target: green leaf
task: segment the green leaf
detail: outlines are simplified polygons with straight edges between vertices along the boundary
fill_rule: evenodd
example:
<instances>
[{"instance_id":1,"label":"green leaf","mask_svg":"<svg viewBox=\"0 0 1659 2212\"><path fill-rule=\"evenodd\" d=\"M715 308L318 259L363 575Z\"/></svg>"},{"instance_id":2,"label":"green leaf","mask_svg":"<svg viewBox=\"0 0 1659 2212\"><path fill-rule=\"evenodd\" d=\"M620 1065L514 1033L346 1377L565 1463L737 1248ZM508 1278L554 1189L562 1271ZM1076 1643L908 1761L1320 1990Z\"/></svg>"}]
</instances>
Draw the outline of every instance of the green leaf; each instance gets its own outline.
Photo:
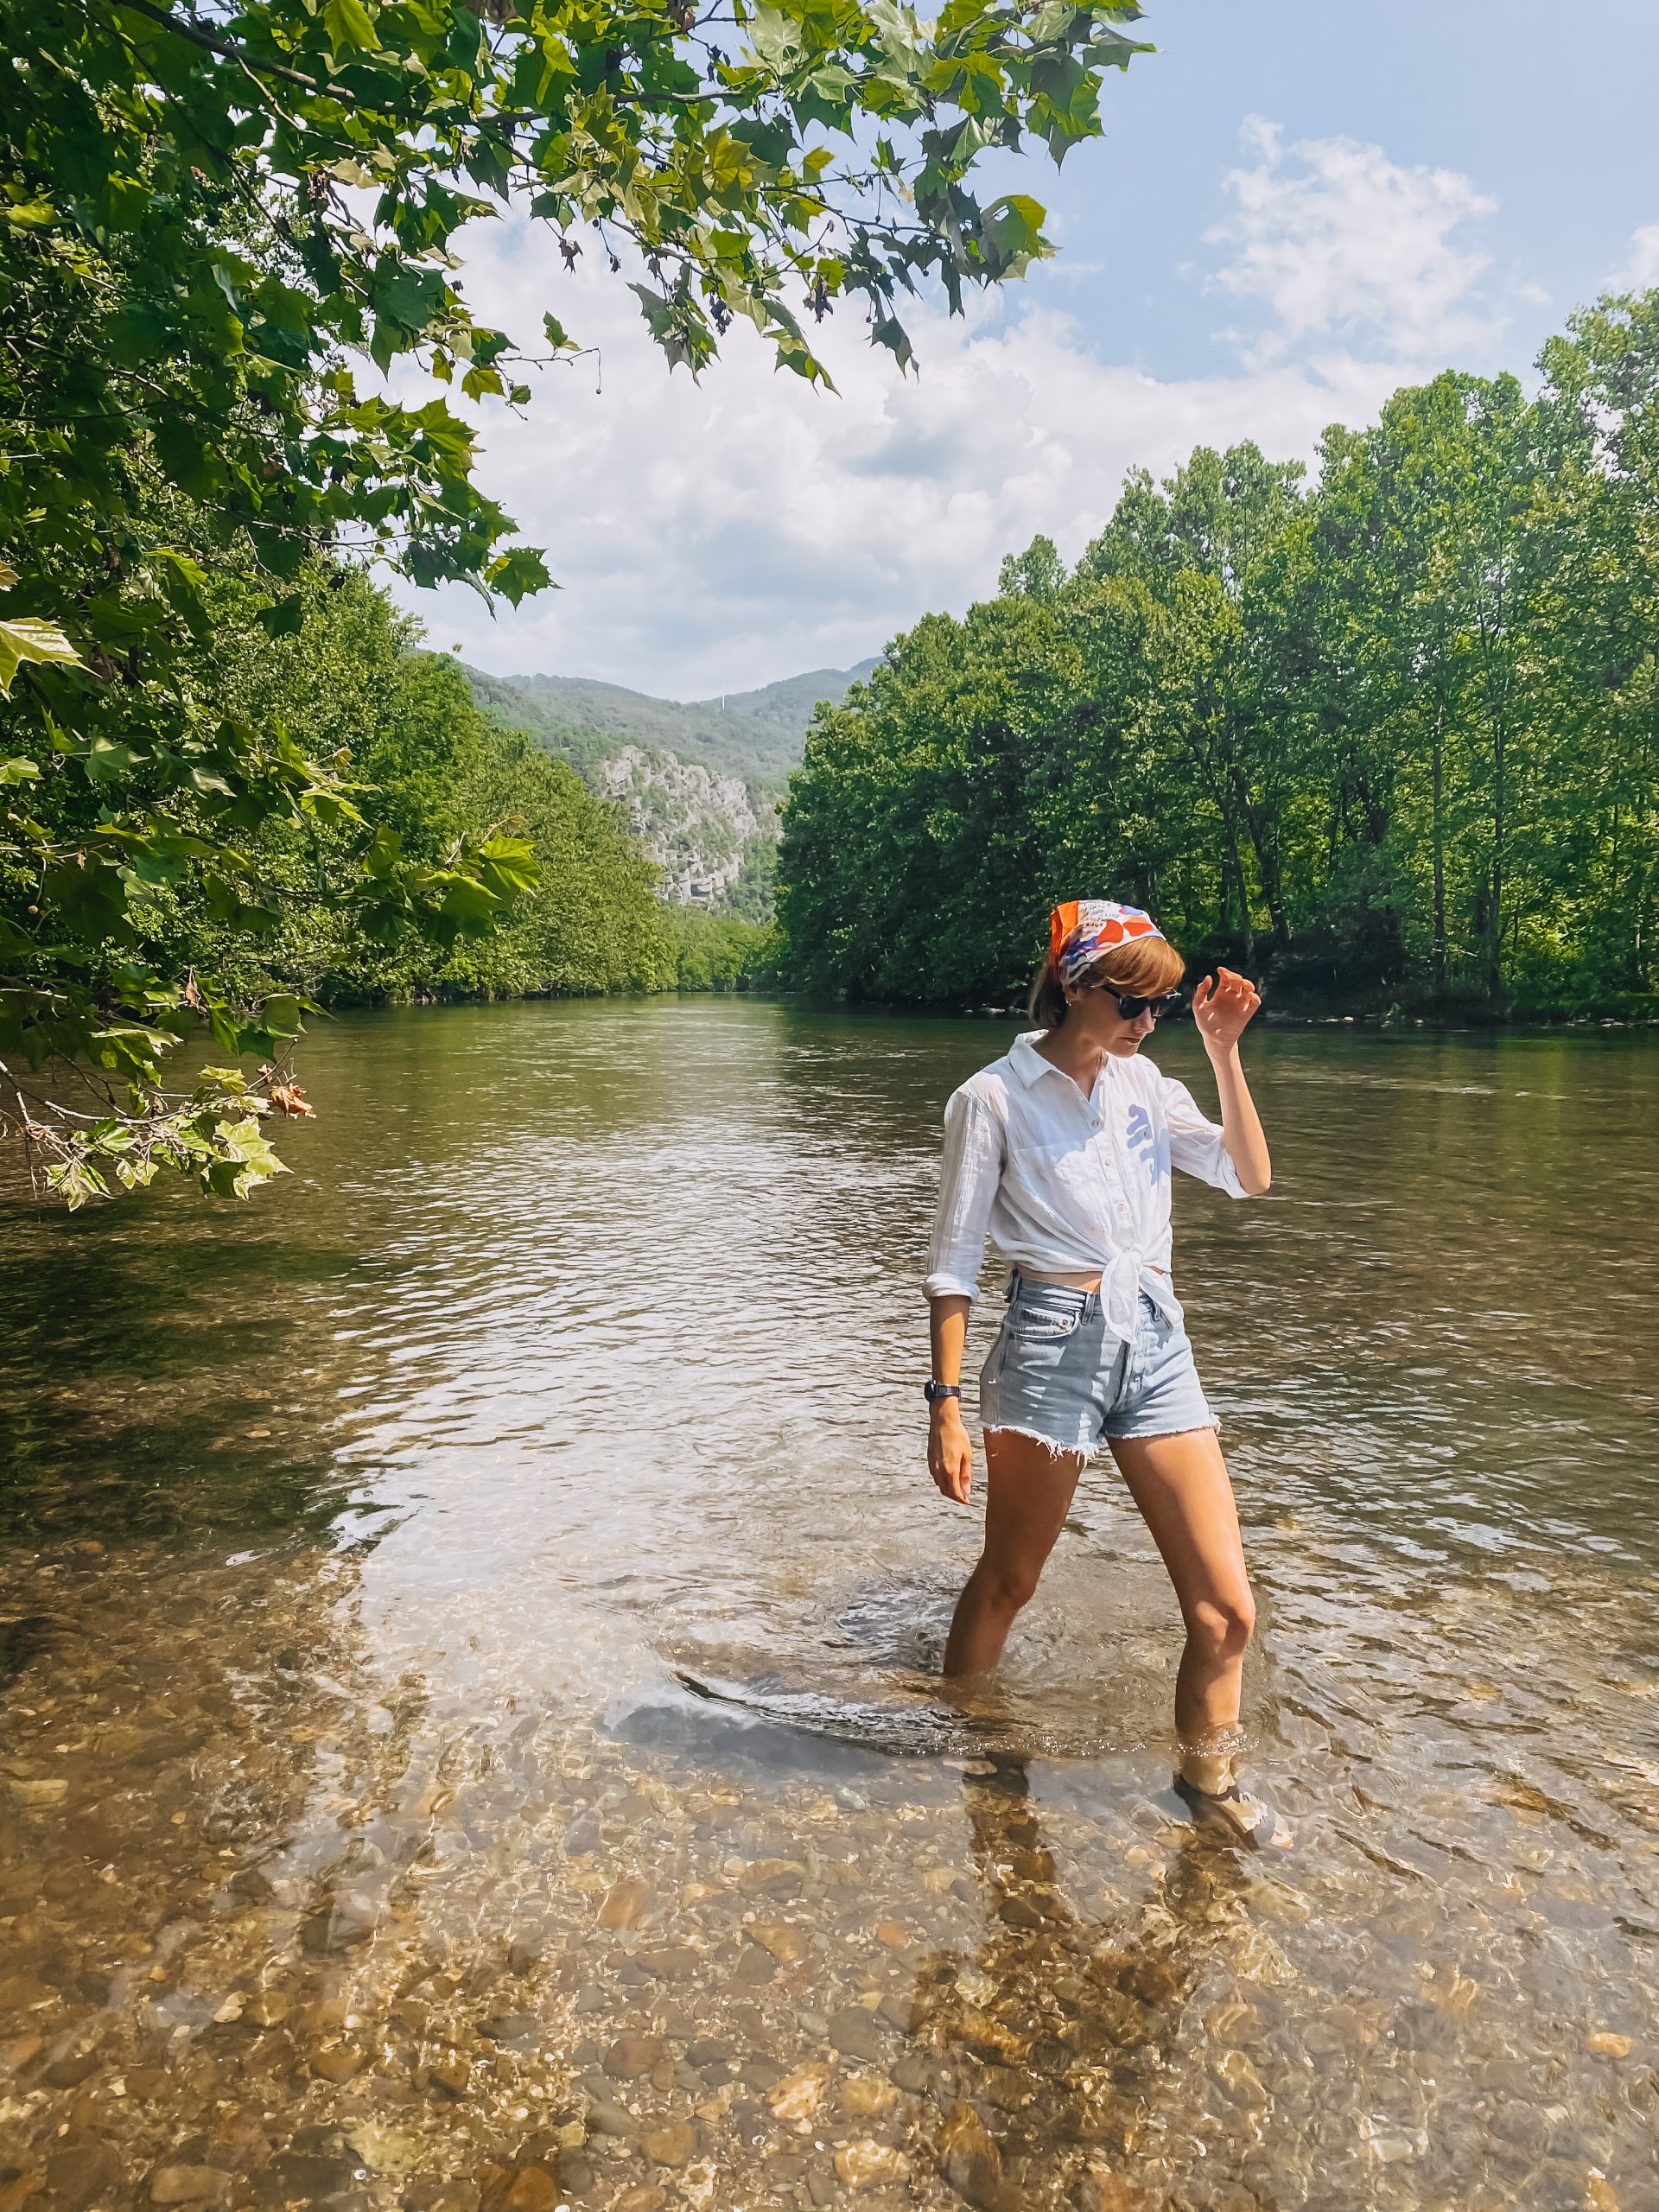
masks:
<instances>
[{"instance_id":1,"label":"green leaf","mask_svg":"<svg viewBox=\"0 0 1659 2212\"><path fill-rule=\"evenodd\" d=\"M496 837L486 842L479 850L480 872L489 888L501 893L524 892L536 888L543 879L533 846L526 840Z\"/></svg>"},{"instance_id":2,"label":"green leaf","mask_svg":"<svg viewBox=\"0 0 1659 2212\"><path fill-rule=\"evenodd\" d=\"M263 630L272 638L300 635L303 627L305 608L302 594L295 593L257 610L255 618Z\"/></svg>"},{"instance_id":3,"label":"green leaf","mask_svg":"<svg viewBox=\"0 0 1659 2212\"><path fill-rule=\"evenodd\" d=\"M540 549L523 547L512 549L489 563L483 577L489 588L517 607L525 596L549 588L556 588L545 565L544 556Z\"/></svg>"},{"instance_id":4,"label":"green leaf","mask_svg":"<svg viewBox=\"0 0 1659 2212\"><path fill-rule=\"evenodd\" d=\"M80 656L57 626L35 618L0 620L0 695L10 696L18 667L24 663L54 663L82 666Z\"/></svg>"},{"instance_id":5,"label":"green leaf","mask_svg":"<svg viewBox=\"0 0 1659 2212\"><path fill-rule=\"evenodd\" d=\"M360 0L325 0L323 13L324 26L334 53L347 49L375 54L381 48L373 18Z\"/></svg>"},{"instance_id":6,"label":"green leaf","mask_svg":"<svg viewBox=\"0 0 1659 2212\"><path fill-rule=\"evenodd\" d=\"M37 763L24 756L15 756L9 759L0 759L0 785L18 785L39 780L41 772Z\"/></svg>"}]
</instances>

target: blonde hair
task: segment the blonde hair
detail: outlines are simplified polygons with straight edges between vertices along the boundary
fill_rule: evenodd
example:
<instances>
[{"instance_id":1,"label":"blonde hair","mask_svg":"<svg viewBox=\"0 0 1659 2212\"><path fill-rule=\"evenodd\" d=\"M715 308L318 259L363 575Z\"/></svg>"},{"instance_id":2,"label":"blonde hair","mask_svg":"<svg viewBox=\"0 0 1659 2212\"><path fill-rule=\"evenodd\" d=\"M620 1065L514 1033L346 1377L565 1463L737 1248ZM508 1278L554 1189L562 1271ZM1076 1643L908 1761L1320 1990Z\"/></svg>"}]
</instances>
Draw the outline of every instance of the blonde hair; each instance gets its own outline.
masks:
<instances>
[{"instance_id":1,"label":"blonde hair","mask_svg":"<svg viewBox=\"0 0 1659 2212\"><path fill-rule=\"evenodd\" d=\"M1077 978L1080 987L1103 985L1118 991L1150 998L1160 997L1178 987L1185 974L1185 959L1173 944L1160 935L1138 938L1102 954ZM1034 1026L1047 1029L1058 1028L1065 1020L1068 1005L1060 982L1050 964L1045 961L1033 979L1027 1006L1028 1018Z\"/></svg>"}]
</instances>

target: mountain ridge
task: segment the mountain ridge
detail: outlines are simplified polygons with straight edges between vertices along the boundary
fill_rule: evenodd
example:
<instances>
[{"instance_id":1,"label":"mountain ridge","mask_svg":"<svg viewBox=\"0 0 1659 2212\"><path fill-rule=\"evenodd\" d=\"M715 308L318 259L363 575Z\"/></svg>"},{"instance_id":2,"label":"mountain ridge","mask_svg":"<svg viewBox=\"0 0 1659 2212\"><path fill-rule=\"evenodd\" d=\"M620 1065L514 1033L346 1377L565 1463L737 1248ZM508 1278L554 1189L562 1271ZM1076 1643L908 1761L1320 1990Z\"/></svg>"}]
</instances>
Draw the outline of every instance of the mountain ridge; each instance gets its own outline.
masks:
<instances>
[{"instance_id":1,"label":"mountain ridge","mask_svg":"<svg viewBox=\"0 0 1659 2212\"><path fill-rule=\"evenodd\" d=\"M668 700L594 679L540 674L502 677L467 666L464 670L480 702L524 720L534 734L589 741L557 745L580 766L607 757L607 748L591 741L613 737L616 749L631 743L741 777L765 793L780 793L790 771L800 763L805 732L814 707L823 698L838 703L853 683L866 678L878 664L873 658L847 669L813 670L752 690L689 702Z\"/></svg>"},{"instance_id":2,"label":"mountain ridge","mask_svg":"<svg viewBox=\"0 0 1659 2212\"><path fill-rule=\"evenodd\" d=\"M571 764L593 789L618 805L632 835L663 871L660 895L669 900L764 920L771 912L771 879L779 830L779 808L790 772L801 761L806 729L818 700L838 702L879 664L872 658L846 670L817 669L749 691L692 702L664 700L596 680L543 675L502 677L461 664L478 703L511 726L523 728L536 744Z\"/></svg>"}]
</instances>

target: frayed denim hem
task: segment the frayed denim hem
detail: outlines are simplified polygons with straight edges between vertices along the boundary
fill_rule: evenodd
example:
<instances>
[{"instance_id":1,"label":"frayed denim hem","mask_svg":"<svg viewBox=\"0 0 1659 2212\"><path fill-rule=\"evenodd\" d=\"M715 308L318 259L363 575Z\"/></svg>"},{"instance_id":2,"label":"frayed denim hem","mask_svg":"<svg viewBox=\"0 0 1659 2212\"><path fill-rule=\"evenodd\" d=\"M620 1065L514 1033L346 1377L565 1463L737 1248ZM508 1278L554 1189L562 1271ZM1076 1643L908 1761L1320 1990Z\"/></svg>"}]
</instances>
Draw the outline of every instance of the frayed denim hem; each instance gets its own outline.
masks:
<instances>
[{"instance_id":1,"label":"frayed denim hem","mask_svg":"<svg viewBox=\"0 0 1659 2212\"><path fill-rule=\"evenodd\" d=\"M1087 1461L1098 1447L1084 1442L1060 1443L1035 1429L1011 1422L995 1421L984 1423L985 1435L1014 1433L1043 1445L1052 1459L1058 1459L1076 1455Z\"/></svg>"},{"instance_id":2,"label":"frayed denim hem","mask_svg":"<svg viewBox=\"0 0 1659 2212\"><path fill-rule=\"evenodd\" d=\"M1184 1422L1166 1429L1138 1430L1124 1436L1114 1436L1109 1432L1103 1433L1102 1444L1127 1441L1156 1440L1166 1437L1198 1433L1205 1430L1218 1433L1221 1426L1219 1420L1212 1414L1208 1420Z\"/></svg>"},{"instance_id":3,"label":"frayed denim hem","mask_svg":"<svg viewBox=\"0 0 1659 2212\"><path fill-rule=\"evenodd\" d=\"M1194 1433L1205 1430L1219 1433L1220 1422L1213 1417L1208 1421L1185 1423L1168 1429L1141 1431L1123 1438L1104 1433L1096 1443L1060 1443L1034 1428L1007 1421L989 1421L983 1424L985 1435L1013 1433L1041 1444L1052 1459L1077 1455L1086 1464L1114 1442L1155 1440L1166 1437Z\"/></svg>"}]
</instances>

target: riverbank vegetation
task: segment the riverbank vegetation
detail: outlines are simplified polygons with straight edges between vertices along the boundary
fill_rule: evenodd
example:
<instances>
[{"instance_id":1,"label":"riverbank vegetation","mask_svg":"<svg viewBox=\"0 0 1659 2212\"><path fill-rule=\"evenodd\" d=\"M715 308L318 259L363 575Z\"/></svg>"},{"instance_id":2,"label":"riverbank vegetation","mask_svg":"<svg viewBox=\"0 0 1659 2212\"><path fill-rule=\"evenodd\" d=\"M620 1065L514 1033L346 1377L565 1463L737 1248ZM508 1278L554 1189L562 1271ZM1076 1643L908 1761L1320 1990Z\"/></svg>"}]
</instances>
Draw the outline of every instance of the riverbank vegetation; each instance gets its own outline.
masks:
<instances>
[{"instance_id":1,"label":"riverbank vegetation","mask_svg":"<svg viewBox=\"0 0 1659 2212\"><path fill-rule=\"evenodd\" d=\"M1327 432L1314 480L1245 444L1222 454L1202 448L1163 484L1134 474L1108 524L1069 572L1046 538L1005 563L999 595L958 619L931 615L896 641L881 667L813 730L785 811L779 894L785 973L804 985L879 999L962 1006L1022 998L1052 900L1098 890L1148 906L1191 953L1263 972L1280 1006L1440 1011L1465 1017L1659 1014L1654 967L1659 864L1659 292L1600 302L1544 349L1540 387L1453 373L1394 395L1374 429Z\"/></svg>"},{"instance_id":2,"label":"riverbank vegetation","mask_svg":"<svg viewBox=\"0 0 1659 2212\"><path fill-rule=\"evenodd\" d=\"M259 1117L304 1102L278 1065L306 1010L293 977L315 971L327 988L563 988L732 968L736 924L653 938L635 866L565 772L486 734L435 666L399 663L385 724L333 753L305 750L302 659L275 689L245 628L305 643L342 554L387 561L420 586L461 580L514 602L550 582L542 556L476 481L473 410L527 405L537 372L570 361L578 343L547 313L530 349L473 316L455 249L469 226L517 204L569 270L585 251L631 287L669 365L703 365L739 318L809 382L823 378L805 327L853 300L874 342L908 359L899 302L933 285L959 311L965 288L1014 278L1048 247L1036 201L974 196L980 155L1036 143L1053 156L1099 131L1103 73L1128 66L1135 0L1029 14L969 0L937 27L894 14L762 10L716 48L683 12L426 0L263 0L209 15L105 0L0 0L10 73L0 137L0 1135L20 1135L72 1201L173 1166L239 1196L276 1167ZM164 1054L205 1024L226 1065L186 1096L163 1090ZM110 1077L95 1117L78 1119L32 1078L54 1062ZM398 766L416 728L454 753L451 785L435 804ZM474 822L499 806L533 834Z\"/></svg>"}]
</instances>

